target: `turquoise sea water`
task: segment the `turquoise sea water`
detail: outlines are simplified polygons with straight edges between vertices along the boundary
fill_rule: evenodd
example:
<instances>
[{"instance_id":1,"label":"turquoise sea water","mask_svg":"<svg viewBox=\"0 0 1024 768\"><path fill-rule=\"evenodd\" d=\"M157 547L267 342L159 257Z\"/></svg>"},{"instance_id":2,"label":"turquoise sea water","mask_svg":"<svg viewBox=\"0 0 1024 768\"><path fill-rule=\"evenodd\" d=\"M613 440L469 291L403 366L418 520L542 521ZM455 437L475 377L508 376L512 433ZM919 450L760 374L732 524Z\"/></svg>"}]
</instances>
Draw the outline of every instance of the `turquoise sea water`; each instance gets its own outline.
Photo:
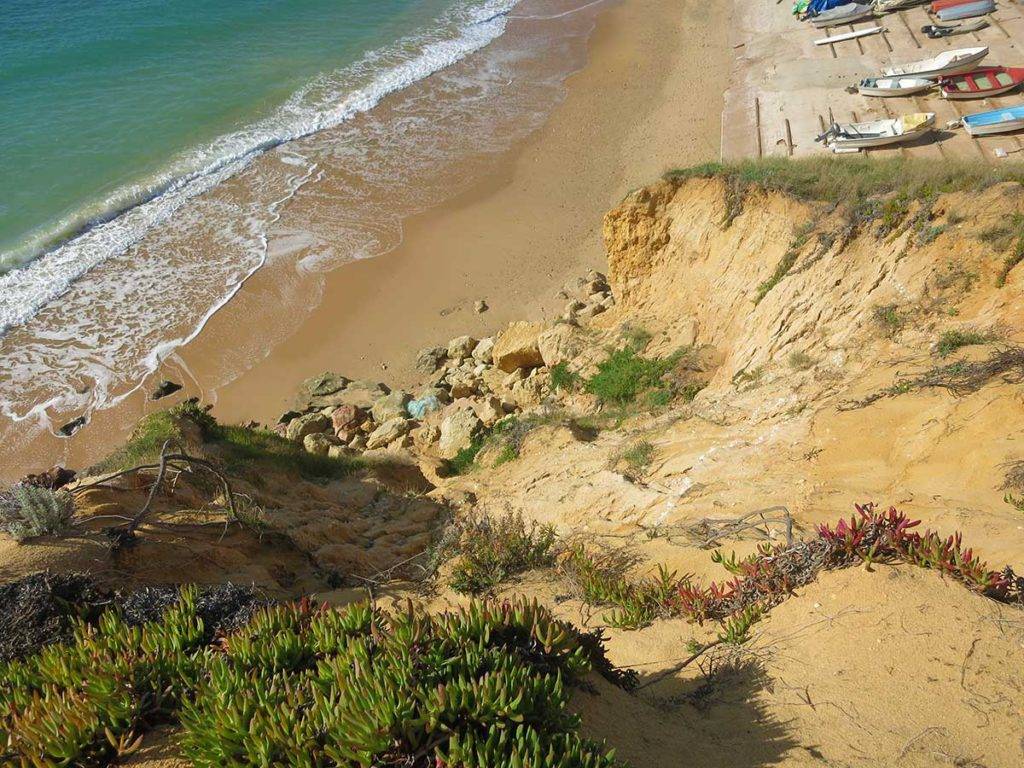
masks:
<instances>
[{"instance_id":1,"label":"turquoise sea water","mask_svg":"<svg viewBox=\"0 0 1024 768\"><path fill-rule=\"evenodd\" d=\"M455 35L444 27L466 22L448 15L459 3L452 0L82 0L5 0L0 9L0 273L27 261L53 242L159 191L161 186L233 154L314 126L327 106L309 86L322 73L374 65L365 56L417 35ZM252 131L260 121L277 123ZM238 132L255 135L223 138Z\"/></svg>"},{"instance_id":2,"label":"turquoise sea water","mask_svg":"<svg viewBox=\"0 0 1024 768\"><path fill-rule=\"evenodd\" d=\"M128 405L154 374L191 382L208 399L288 337L319 304L326 274L355 260L383 256L404 241L406 221L479 183L501 156L541 125L565 93L564 80L585 62L586 45L602 0L0 0L0 471L24 447L52 464L61 450L47 440L63 422ZM180 353L203 333L216 361L195 375ZM230 303L220 323L210 321ZM251 290L241 290L259 272Z\"/></svg>"}]
</instances>

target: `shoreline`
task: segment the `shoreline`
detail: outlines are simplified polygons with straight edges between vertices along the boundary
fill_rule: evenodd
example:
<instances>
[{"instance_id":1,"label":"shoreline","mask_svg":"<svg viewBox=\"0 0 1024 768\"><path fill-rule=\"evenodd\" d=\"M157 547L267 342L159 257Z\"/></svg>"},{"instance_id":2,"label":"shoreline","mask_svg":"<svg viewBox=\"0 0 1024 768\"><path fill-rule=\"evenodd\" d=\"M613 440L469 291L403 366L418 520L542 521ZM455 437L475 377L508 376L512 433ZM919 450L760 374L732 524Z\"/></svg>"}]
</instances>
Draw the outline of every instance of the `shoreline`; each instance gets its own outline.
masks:
<instances>
[{"instance_id":1,"label":"shoreline","mask_svg":"<svg viewBox=\"0 0 1024 768\"><path fill-rule=\"evenodd\" d=\"M566 81L566 96L540 128L501 157L495 168L461 194L403 223L403 243L384 255L343 265L323 276L315 307L286 338L277 338L267 355L226 384L223 379L239 356L249 363L263 350L244 349L251 324L260 321L260 308L280 298L279 276L266 268L251 276L231 301L213 316L200 335L168 360L143 388L115 409L94 413L92 423L71 441L46 435L8 457L5 481L59 462L82 469L123 441L139 417L178 400L151 403L144 398L152 382L167 376L186 385L180 397L196 395L213 404L221 421L273 421L287 406L300 381L325 369L402 384L410 380L416 350L464 333L485 335L522 316L550 316L562 308L555 292L583 269L602 266L601 217L628 192L673 166L717 158L720 150L720 115L732 59L727 22L732 10L657 0L623 0L600 9L588 44L586 64ZM485 299L491 310L479 316L471 310L475 299Z\"/></svg>"},{"instance_id":2,"label":"shoreline","mask_svg":"<svg viewBox=\"0 0 1024 768\"><path fill-rule=\"evenodd\" d=\"M725 11L707 13L693 2L682 5L661 0L625 0L602 9L590 39L587 64L567 80L568 95L541 128L510 153L495 172L469 190L405 223L403 244L385 255L342 266L328 275L319 307L305 319L297 332L246 373L217 392L214 409L221 419L270 421L287 408L300 381L327 369L360 378L384 378L401 386L413 383L415 351L461 334L486 335L523 316L550 317L560 312L565 301L554 296L565 283L588 268L604 267L601 227L604 213L632 189L650 181L672 166L718 158L721 108L729 67L722 66L717 84L713 75L715 54L731 62ZM201 381L206 377L202 339L181 354L187 366ZM230 305L212 324L210 338L223 333L232 322ZM479 316L471 310L476 299L484 299L491 309ZM684 86L703 80L704 93L697 97ZM706 105L687 114L682 109L695 103ZM573 148L588 147L580 156L572 157Z\"/></svg>"}]
</instances>

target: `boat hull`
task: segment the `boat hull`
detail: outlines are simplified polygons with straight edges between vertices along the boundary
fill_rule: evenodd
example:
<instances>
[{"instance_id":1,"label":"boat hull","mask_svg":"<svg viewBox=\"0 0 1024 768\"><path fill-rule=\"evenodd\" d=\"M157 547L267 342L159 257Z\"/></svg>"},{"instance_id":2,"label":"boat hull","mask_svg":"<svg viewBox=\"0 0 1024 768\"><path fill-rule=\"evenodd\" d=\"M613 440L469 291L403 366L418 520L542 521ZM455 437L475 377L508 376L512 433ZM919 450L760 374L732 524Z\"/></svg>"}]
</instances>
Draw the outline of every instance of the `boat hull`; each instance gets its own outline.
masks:
<instances>
[{"instance_id":1,"label":"boat hull","mask_svg":"<svg viewBox=\"0 0 1024 768\"><path fill-rule=\"evenodd\" d=\"M884 98L909 96L933 88L934 82L925 78L877 78L858 84L858 91L861 95ZM886 87L875 84L887 81L902 81L906 83L898 86Z\"/></svg>"},{"instance_id":2,"label":"boat hull","mask_svg":"<svg viewBox=\"0 0 1024 768\"><path fill-rule=\"evenodd\" d=\"M963 121L963 125L968 134L973 137L992 135L1016 131L1024 129L1024 115L1008 119L1004 121L996 123L981 124L973 125L965 120Z\"/></svg>"},{"instance_id":3,"label":"boat hull","mask_svg":"<svg viewBox=\"0 0 1024 768\"><path fill-rule=\"evenodd\" d=\"M883 72L884 77L935 77L958 74L969 72L976 68L978 63L988 55L988 47L980 49L974 53L947 64L928 69L916 69L914 63L907 65L887 68Z\"/></svg>"}]
</instances>

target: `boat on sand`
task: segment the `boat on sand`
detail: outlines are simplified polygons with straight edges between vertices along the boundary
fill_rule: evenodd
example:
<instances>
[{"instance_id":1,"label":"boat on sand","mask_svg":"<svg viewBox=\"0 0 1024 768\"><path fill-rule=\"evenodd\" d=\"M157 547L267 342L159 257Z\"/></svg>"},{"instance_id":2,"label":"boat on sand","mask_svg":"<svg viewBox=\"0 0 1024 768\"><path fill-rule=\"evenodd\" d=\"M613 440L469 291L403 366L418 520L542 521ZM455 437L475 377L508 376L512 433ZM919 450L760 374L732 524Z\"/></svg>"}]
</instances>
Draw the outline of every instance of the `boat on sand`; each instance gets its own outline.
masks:
<instances>
[{"instance_id":1,"label":"boat on sand","mask_svg":"<svg viewBox=\"0 0 1024 768\"><path fill-rule=\"evenodd\" d=\"M903 143L917 139L931 131L935 124L935 113L927 112L908 114L901 117L854 123L833 123L828 130L816 138L834 152L851 151L867 148L878 147Z\"/></svg>"},{"instance_id":2,"label":"boat on sand","mask_svg":"<svg viewBox=\"0 0 1024 768\"><path fill-rule=\"evenodd\" d=\"M962 74L940 77L939 82L943 98L955 100L988 97L1008 92L1024 82L1024 68L991 67Z\"/></svg>"},{"instance_id":3,"label":"boat on sand","mask_svg":"<svg viewBox=\"0 0 1024 768\"><path fill-rule=\"evenodd\" d=\"M918 77L935 77L967 72L975 68L989 53L988 46L975 47L945 51L933 57L887 68L881 73L887 77L913 76Z\"/></svg>"},{"instance_id":4,"label":"boat on sand","mask_svg":"<svg viewBox=\"0 0 1024 768\"><path fill-rule=\"evenodd\" d=\"M970 136L974 137L1002 133L1024 129L1024 105L1010 107L986 111L964 116L960 122Z\"/></svg>"},{"instance_id":5,"label":"boat on sand","mask_svg":"<svg viewBox=\"0 0 1024 768\"><path fill-rule=\"evenodd\" d=\"M877 97L899 97L912 95L932 88L935 84L933 80L927 78L913 77L867 78L858 83L857 91L862 95Z\"/></svg>"}]
</instances>

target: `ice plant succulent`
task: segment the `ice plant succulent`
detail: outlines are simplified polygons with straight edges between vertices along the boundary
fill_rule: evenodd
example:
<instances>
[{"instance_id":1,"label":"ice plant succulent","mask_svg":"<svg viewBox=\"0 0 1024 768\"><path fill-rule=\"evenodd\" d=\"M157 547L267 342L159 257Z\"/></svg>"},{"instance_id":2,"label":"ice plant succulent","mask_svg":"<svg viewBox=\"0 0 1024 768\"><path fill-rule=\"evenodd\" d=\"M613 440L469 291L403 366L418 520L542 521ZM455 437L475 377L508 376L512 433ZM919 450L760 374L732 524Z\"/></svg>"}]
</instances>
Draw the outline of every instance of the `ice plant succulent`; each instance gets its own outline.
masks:
<instances>
[{"instance_id":1,"label":"ice plant succulent","mask_svg":"<svg viewBox=\"0 0 1024 768\"><path fill-rule=\"evenodd\" d=\"M284 765L313 768L320 766L446 768L507 765L546 768L611 768L620 765L602 745L579 736L579 718L567 708L572 685L592 668L619 684L635 684L635 677L615 670L604 656L601 636L581 633L533 602L475 603L457 612L432 616L412 607L389 615L364 602L337 611L306 602L264 608L240 629L208 645L193 590L186 589L160 620L131 627L114 610L103 615L96 627L81 624L71 642L48 647L34 656L0 666L0 763L25 768L107 765L137 748L146 729L161 722L180 723L183 754L198 768Z\"/></svg>"}]
</instances>

